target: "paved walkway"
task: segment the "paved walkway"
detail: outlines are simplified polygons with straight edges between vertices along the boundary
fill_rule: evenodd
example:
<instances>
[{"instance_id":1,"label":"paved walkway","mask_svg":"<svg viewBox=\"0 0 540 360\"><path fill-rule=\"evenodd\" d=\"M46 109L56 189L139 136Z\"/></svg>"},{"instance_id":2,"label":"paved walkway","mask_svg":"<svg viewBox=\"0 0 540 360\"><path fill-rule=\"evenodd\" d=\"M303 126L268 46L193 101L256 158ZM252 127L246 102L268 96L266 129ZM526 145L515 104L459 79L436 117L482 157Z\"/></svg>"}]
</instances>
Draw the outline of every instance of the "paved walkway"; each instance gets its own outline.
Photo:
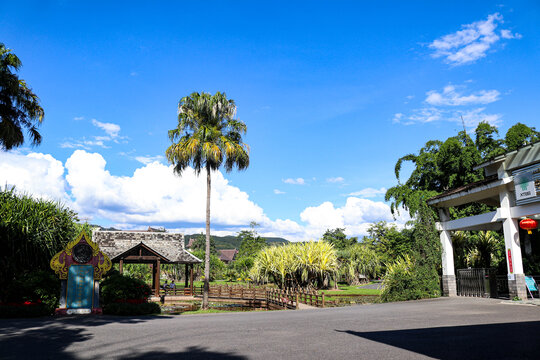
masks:
<instances>
[{"instance_id":1,"label":"paved walkway","mask_svg":"<svg viewBox=\"0 0 540 360\"><path fill-rule=\"evenodd\" d=\"M0 359L311 359L475 359L537 359L540 353L540 308L528 305L509 305L496 299L458 298L440 298L431 300L308 310L146 317L71 317L55 319L0 320Z\"/></svg>"}]
</instances>

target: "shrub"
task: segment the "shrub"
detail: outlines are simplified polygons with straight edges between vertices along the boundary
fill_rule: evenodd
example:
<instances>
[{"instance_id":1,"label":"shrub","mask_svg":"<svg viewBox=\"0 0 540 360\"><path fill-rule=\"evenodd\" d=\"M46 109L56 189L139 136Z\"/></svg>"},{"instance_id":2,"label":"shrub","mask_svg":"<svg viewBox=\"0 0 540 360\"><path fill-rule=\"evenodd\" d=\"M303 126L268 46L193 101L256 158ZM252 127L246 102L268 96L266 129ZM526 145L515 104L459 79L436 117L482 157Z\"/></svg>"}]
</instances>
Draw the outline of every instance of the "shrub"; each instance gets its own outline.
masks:
<instances>
[{"instance_id":1,"label":"shrub","mask_svg":"<svg viewBox=\"0 0 540 360\"><path fill-rule=\"evenodd\" d=\"M6 288L4 295L4 302L0 307L0 317L28 317L48 315L53 314L55 309L58 305L60 290L60 280L50 271L38 271L26 273L10 283Z\"/></svg>"},{"instance_id":2,"label":"shrub","mask_svg":"<svg viewBox=\"0 0 540 360\"><path fill-rule=\"evenodd\" d=\"M141 280L133 278L117 273L113 273L101 282L101 291L102 303L104 306L111 303L124 302L127 300L142 300L146 302L151 293L151 289L146 283Z\"/></svg>"},{"instance_id":3,"label":"shrub","mask_svg":"<svg viewBox=\"0 0 540 360\"><path fill-rule=\"evenodd\" d=\"M431 283L426 280L426 275L423 268L419 266L411 259L409 255L405 255L404 257L400 258L395 262L391 264L387 264L387 271L384 278L383 285L383 290L381 296L381 300L386 302L393 301L400 301L413 300L440 296L439 290L434 291Z\"/></svg>"},{"instance_id":4,"label":"shrub","mask_svg":"<svg viewBox=\"0 0 540 360\"><path fill-rule=\"evenodd\" d=\"M20 274L29 269L48 270L50 260L57 252L61 251L66 243L74 238L76 234L76 213L61 204L50 200L34 199L29 196L17 193L14 189L0 189L0 246L3 250L0 254L0 288L5 288Z\"/></svg>"}]
</instances>

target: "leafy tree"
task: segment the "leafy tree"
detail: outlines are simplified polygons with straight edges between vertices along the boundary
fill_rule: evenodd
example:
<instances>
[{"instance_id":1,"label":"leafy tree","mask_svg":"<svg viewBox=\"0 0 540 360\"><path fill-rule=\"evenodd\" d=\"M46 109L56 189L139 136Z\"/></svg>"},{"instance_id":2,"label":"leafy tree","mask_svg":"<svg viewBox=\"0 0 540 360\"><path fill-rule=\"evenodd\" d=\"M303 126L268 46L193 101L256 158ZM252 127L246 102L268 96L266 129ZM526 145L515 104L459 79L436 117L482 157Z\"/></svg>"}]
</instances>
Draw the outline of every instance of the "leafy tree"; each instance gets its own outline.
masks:
<instances>
[{"instance_id":1,"label":"leafy tree","mask_svg":"<svg viewBox=\"0 0 540 360\"><path fill-rule=\"evenodd\" d=\"M390 263L394 261L398 258L411 253L413 243L412 234L412 230L408 229L398 230L394 224L389 224L384 221L380 221L371 225L368 229L368 236L363 238L362 242L365 246L374 251L377 256L383 264Z\"/></svg>"},{"instance_id":2,"label":"leafy tree","mask_svg":"<svg viewBox=\"0 0 540 360\"><path fill-rule=\"evenodd\" d=\"M540 132L536 131L534 127L528 127L528 126L518 122L510 128L507 132L504 140L506 147L507 151L511 151L516 149L528 143L536 141L540 139Z\"/></svg>"},{"instance_id":3,"label":"leafy tree","mask_svg":"<svg viewBox=\"0 0 540 360\"><path fill-rule=\"evenodd\" d=\"M480 122L475 131L476 136L475 143L477 148L481 155L483 159L487 159L505 152L505 150L503 146L505 142L501 139L496 139L495 136L498 136L499 133L497 128L489 124L488 122L484 121Z\"/></svg>"},{"instance_id":4,"label":"leafy tree","mask_svg":"<svg viewBox=\"0 0 540 360\"><path fill-rule=\"evenodd\" d=\"M28 86L24 80L20 79L16 73L22 65L21 61L10 49L6 48L4 44L0 43L0 148L4 150L9 150L15 147L21 146L24 142L23 128L27 131L33 145L37 145L41 143L42 138L36 127L42 122L44 115L44 111L39 103L39 99Z\"/></svg>"},{"instance_id":5,"label":"leafy tree","mask_svg":"<svg viewBox=\"0 0 540 360\"><path fill-rule=\"evenodd\" d=\"M322 236L322 240L328 242L333 245L336 250L343 250L352 245L358 242L356 237L347 238L344 232L346 230L343 228L337 228L332 230L328 229L326 231Z\"/></svg>"},{"instance_id":6,"label":"leafy tree","mask_svg":"<svg viewBox=\"0 0 540 360\"><path fill-rule=\"evenodd\" d=\"M192 244L191 249L193 251L202 251L204 252L206 248L206 240L205 235L201 234L198 234ZM214 237L210 237L210 253L214 255L218 255L218 251L216 249L216 245Z\"/></svg>"},{"instance_id":7,"label":"leafy tree","mask_svg":"<svg viewBox=\"0 0 540 360\"><path fill-rule=\"evenodd\" d=\"M243 122L234 118L236 113L236 106L234 101L226 97L225 93L218 92L214 95L195 92L190 95L181 99L178 106L178 124L176 128L169 131L169 137L172 143L166 151L166 156L169 162L174 165L174 172L179 175L191 164L198 175L205 168L207 181L205 275L202 309L208 309L208 300L210 269L210 213L211 171L218 170L223 164L227 173L236 167L240 170L245 169L249 166L248 146L241 139L247 128Z\"/></svg>"},{"instance_id":8,"label":"leafy tree","mask_svg":"<svg viewBox=\"0 0 540 360\"><path fill-rule=\"evenodd\" d=\"M251 224L251 230L246 230L240 231L237 237L241 242L238 256L238 258L247 257L253 257L261 250L266 246L266 239L258 235L255 229L257 225L254 221Z\"/></svg>"},{"instance_id":9,"label":"leafy tree","mask_svg":"<svg viewBox=\"0 0 540 360\"><path fill-rule=\"evenodd\" d=\"M381 260L376 251L363 244L358 243L348 247L345 251L346 262L342 264L342 271L343 271L348 283L354 285L358 285L359 281L360 275L364 275L370 278L375 278L380 274L381 266Z\"/></svg>"}]
</instances>

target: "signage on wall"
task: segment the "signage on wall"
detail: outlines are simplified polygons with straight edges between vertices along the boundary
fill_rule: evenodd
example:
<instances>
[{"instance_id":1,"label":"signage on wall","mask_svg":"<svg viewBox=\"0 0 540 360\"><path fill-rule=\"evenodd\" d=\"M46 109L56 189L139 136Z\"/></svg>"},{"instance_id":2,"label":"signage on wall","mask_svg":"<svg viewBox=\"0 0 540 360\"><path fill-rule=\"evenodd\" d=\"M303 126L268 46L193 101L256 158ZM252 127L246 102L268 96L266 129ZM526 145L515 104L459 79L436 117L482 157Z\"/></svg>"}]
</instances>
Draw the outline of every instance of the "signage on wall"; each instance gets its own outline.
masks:
<instances>
[{"instance_id":1,"label":"signage on wall","mask_svg":"<svg viewBox=\"0 0 540 360\"><path fill-rule=\"evenodd\" d=\"M516 195L516 200L521 200L530 198L538 196L537 195L535 186L535 182L533 176L533 171L529 171L518 174L514 176L515 191Z\"/></svg>"}]
</instances>

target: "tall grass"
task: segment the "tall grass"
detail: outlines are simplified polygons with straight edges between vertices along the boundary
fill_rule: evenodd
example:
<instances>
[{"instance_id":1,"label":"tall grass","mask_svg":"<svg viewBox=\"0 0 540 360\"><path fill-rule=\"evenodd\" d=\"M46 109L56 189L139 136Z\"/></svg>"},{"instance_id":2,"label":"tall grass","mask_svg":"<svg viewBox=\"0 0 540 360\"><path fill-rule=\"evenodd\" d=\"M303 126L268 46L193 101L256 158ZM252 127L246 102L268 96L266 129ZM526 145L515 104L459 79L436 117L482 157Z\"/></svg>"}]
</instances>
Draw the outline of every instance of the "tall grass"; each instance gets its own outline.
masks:
<instances>
[{"instance_id":1,"label":"tall grass","mask_svg":"<svg viewBox=\"0 0 540 360\"><path fill-rule=\"evenodd\" d=\"M77 229L77 218L76 213L59 203L50 200L34 199L27 195L17 193L14 188L8 189L0 189L0 287L2 288L22 273L34 270L50 270L49 263L52 257L63 248L66 243L75 237Z\"/></svg>"}]
</instances>

